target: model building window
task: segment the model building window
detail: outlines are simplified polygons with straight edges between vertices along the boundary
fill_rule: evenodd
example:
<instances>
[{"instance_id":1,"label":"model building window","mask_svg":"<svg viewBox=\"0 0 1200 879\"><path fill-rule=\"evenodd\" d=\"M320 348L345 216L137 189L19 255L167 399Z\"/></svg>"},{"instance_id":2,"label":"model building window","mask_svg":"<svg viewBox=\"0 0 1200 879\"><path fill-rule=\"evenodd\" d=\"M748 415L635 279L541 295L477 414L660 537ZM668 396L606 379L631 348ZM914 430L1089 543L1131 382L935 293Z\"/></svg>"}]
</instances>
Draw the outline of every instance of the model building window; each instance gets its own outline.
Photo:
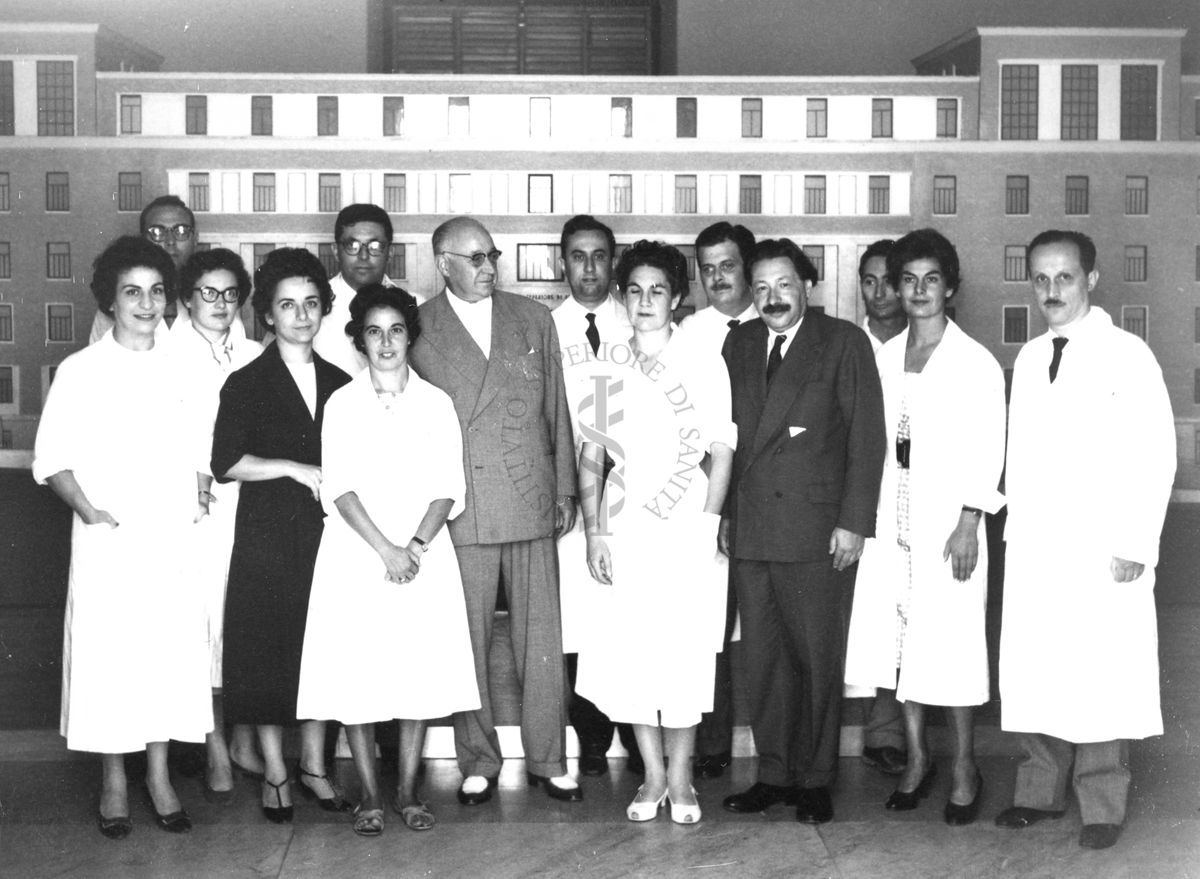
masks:
<instances>
[{"instance_id":1,"label":"model building window","mask_svg":"<svg viewBox=\"0 0 1200 879\"><path fill-rule=\"evenodd\" d=\"M71 269L71 255L69 242L48 242L47 247L47 267L46 278L51 279L68 279L72 278Z\"/></svg>"},{"instance_id":2,"label":"model building window","mask_svg":"<svg viewBox=\"0 0 1200 879\"><path fill-rule=\"evenodd\" d=\"M956 176L950 175L934 176L933 187L933 213L937 215L954 215L957 211L957 183Z\"/></svg>"},{"instance_id":3,"label":"model building window","mask_svg":"<svg viewBox=\"0 0 1200 879\"><path fill-rule=\"evenodd\" d=\"M762 212L762 175L739 175L739 213L753 214Z\"/></svg>"},{"instance_id":4,"label":"model building window","mask_svg":"<svg viewBox=\"0 0 1200 879\"><path fill-rule=\"evenodd\" d=\"M120 95L120 133L125 134L140 134L142 130L142 100L140 95Z\"/></svg>"},{"instance_id":5,"label":"model building window","mask_svg":"<svg viewBox=\"0 0 1200 879\"><path fill-rule=\"evenodd\" d=\"M676 99L676 137L681 138L695 138L697 134L697 99L693 97L681 97Z\"/></svg>"},{"instance_id":6,"label":"model building window","mask_svg":"<svg viewBox=\"0 0 1200 879\"><path fill-rule=\"evenodd\" d=\"M70 136L74 134L74 61L37 61L37 108L39 136Z\"/></svg>"},{"instance_id":7,"label":"model building window","mask_svg":"<svg viewBox=\"0 0 1200 879\"><path fill-rule=\"evenodd\" d=\"M193 212L205 212L209 210L209 197L210 191L209 174L205 172L194 172L188 174L188 189L189 193L188 204Z\"/></svg>"},{"instance_id":8,"label":"model building window","mask_svg":"<svg viewBox=\"0 0 1200 879\"><path fill-rule=\"evenodd\" d=\"M553 176L548 174L530 174L528 178L528 213L553 213Z\"/></svg>"},{"instance_id":9,"label":"model building window","mask_svg":"<svg viewBox=\"0 0 1200 879\"><path fill-rule=\"evenodd\" d=\"M1038 65L1003 65L1001 69L1001 140L1036 140L1038 136Z\"/></svg>"},{"instance_id":10,"label":"model building window","mask_svg":"<svg viewBox=\"0 0 1200 879\"><path fill-rule=\"evenodd\" d=\"M890 214L890 178L885 175L871 175L868 180L868 210L870 214Z\"/></svg>"},{"instance_id":11,"label":"model building window","mask_svg":"<svg viewBox=\"0 0 1200 879\"><path fill-rule=\"evenodd\" d=\"M1003 344L1023 344L1028 341L1028 306L1004 306L1003 311Z\"/></svg>"},{"instance_id":12,"label":"model building window","mask_svg":"<svg viewBox=\"0 0 1200 879\"><path fill-rule=\"evenodd\" d=\"M274 173L254 173L252 182L253 208L254 212L274 212L276 208L276 190Z\"/></svg>"},{"instance_id":13,"label":"model building window","mask_svg":"<svg viewBox=\"0 0 1200 879\"><path fill-rule=\"evenodd\" d=\"M339 128L339 111L338 98L334 96L317 96L317 136L337 136Z\"/></svg>"},{"instance_id":14,"label":"model building window","mask_svg":"<svg viewBox=\"0 0 1200 879\"><path fill-rule=\"evenodd\" d=\"M761 138L763 134L763 102L761 98L743 98L741 104L741 125L743 138Z\"/></svg>"},{"instance_id":15,"label":"model building window","mask_svg":"<svg viewBox=\"0 0 1200 879\"><path fill-rule=\"evenodd\" d=\"M827 180L825 175L806 175L804 179L804 190L805 194L804 213L817 215L825 214L827 209Z\"/></svg>"},{"instance_id":16,"label":"model building window","mask_svg":"<svg viewBox=\"0 0 1200 879\"><path fill-rule=\"evenodd\" d=\"M342 186L340 173L319 173L318 178L318 211L323 212L338 212L342 206Z\"/></svg>"},{"instance_id":17,"label":"model building window","mask_svg":"<svg viewBox=\"0 0 1200 879\"><path fill-rule=\"evenodd\" d=\"M824 98L808 98L806 104L806 133L808 138L827 138L828 108L828 101Z\"/></svg>"},{"instance_id":18,"label":"model building window","mask_svg":"<svg viewBox=\"0 0 1200 879\"><path fill-rule=\"evenodd\" d=\"M1124 279L1128 282L1143 282L1147 280L1148 272L1147 261L1148 263L1147 247L1139 245L1125 246L1124 263Z\"/></svg>"},{"instance_id":19,"label":"model building window","mask_svg":"<svg viewBox=\"0 0 1200 879\"><path fill-rule=\"evenodd\" d=\"M1125 215L1148 215L1148 178L1144 176L1130 176L1126 178L1125 193Z\"/></svg>"},{"instance_id":20,"label":"model building window","mask_svg":"<svg viewBox=\"0 0 1200 879\"><path fill-rule=\"evenodd\" d=\"M1010 175L1006 177L1005 202L1005 213L1009 215L1023 215L1029 213L1029 177L1022 175Z\"/></svg>"},{"instance_id":21,"label":"model building window","mask_svg":"<svg viewBox=\"0 0 1200 879\"><path fill-rule=\"evenodd\" d=\"M70 207L70 197L69 176L68 172L48 172L46 176L45 209L49 212L69 211Z\"/></svg>"},{"instance_id":22,"label":"model building window","mask_svg":"<svg viewBox=\"0 0 1200 879\"><path fill-rule=\"evenodd\" d=\"M1070 175L1066 177L1065 210L1066 215L1086 215L1089 211L1089 177L1080 175Z\"/></svg>"},{"instance_id":23,"label":"model building window","mask_svg":"<svg viewBox=\"0 0 1200 879\"><path fill-rule=\"evenodd\" d=\"M69 304L47 304L46 312L47 342L74 342L73 306Z\"/></svg>"},{"instance_id":24,"label":"model building window","mask_svg":"<svg viewBox=\"0 0 1200 879\"><path fill-rule=\"evenodd\" d=\"M609 213L632 213L632 175L609 175Z\"/></svg>"},{"instance_id":25,"label":"model building window","mask_svg":"<svg viewBox=\"0 0 1200 879\"><path fill-rule=\"evenodd\" d=\"M188 95L185 99L185 130L187 135L207 135L207 96L201 95Z\"/></svg>"},{"instance_id":26,"label":"model building window","mask_svg":"<svg viewBox=\"0 0 1200 879\"><path fill-rule=\"evenodd\" d=\"M384 136L395 137L403 136L404 98L400 96L384 96L383 100L382 121L382 131Z\"/></svg>"},{"instance_id":27,"label":"model building window","mask_svg":"<svg viewBox=\"0 0 1200 879\"><path fill-rule=\"evenodd\" d=\"M698 209L698 198L697 175L675 175L675 213L696 213Z\"/></svg>"},{"instance_id":28,"label":"model building window","mask_svg":"<svg viewBox=\"0 0 1200 879\"><path fill-rule=\"evenodd\" d=\"M872 102L872 138L891 138L893 134L893 101L889 98L874 98Z\"/></svg>"},{"instance_id":29,"label":"model building window","mask_svg":"<svg viewBox=\"0 0 1200 879\"><path fill-rule=\"evenodd\" d=\"M390 213L404 213L406 209L406 175L402 173L384 173L384 210Z\"/></svg>"},{"instance_id":30,"label":"model building window","mask_svg":"<svg viewBox=\"0 0 1200 879\"><path fill-rule=\"evenodd\" d=\"M251 96L251 136L271 136L273 132L273 100L271 96Z\"/></svg>"},{"instance_id":31,"label":"model building window","mask_svg":"<svg viewBox=\"0 0 1200 879\"><path fill-rule=\"evenodd\" d=\"M632 116L633 110L631 97L613 97L611 101L610 121L611 125L611 136L621 138L628 138L632 136L632 129L633 123Z\"/></svg>"},{"instance_id":32,"label":"model building window","mask_svg":"<svg viewBox=\"0 0 1200 879\"><path fill-rule=\"evenodd\" d=\"M958 134L958 99L952 98L948 99L937 99L936 135L940 138L956 138Z\"/></svg>"},{"instance_id":33,"label":"model building window","mask_svg":"<svg viewBox=\"0 0 1200 879\"><path fill-rule=\"evenodd\" d=\"M118 172L118 211L140 211L143 206L142 181L141 172Z\"/></svg>"},{"instance_id":34,"label":"model building window","mask_svg":"<svg viewBox=\"0 0 1200 879\"><path fill-rule=\"evenodd\" d=\"M1027 281L1027 257L1025 245L1006 245L1004 251L1004 281L1009 282L1022 282Z\"/></svg>"},{"instance_id":35,"label":"model building window","mask_svg":"<svg viewBox=\"0 0 1200 879\"><path fill-rule=\"evenodd\" d=\"M1096 140L1098 136L1098 65L1062 65L1061 140Z\"/></svg>"},{"instance_id":36,"label":"model building window","mask_svg":"<svg viewBox=\"0 0 1200 879\"><path fill-rule=\"evenodd\" d=\"M1122 140L1157 140L1157 67L1153 65L1122 65L1121 70L1121 119L1120 124Z\"/></svg>"}]
</instances>

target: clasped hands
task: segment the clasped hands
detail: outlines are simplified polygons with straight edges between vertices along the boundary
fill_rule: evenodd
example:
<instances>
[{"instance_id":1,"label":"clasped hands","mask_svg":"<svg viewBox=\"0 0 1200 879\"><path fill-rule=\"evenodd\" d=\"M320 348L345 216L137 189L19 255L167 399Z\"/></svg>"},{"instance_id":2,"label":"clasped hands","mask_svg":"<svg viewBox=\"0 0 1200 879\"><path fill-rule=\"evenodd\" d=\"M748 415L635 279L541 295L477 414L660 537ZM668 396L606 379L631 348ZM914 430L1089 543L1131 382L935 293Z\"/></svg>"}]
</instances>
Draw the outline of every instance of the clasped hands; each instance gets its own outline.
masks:
<instances>
[{"instance_id":1,"label":"clasped hands","mask_svg":"<svg viewBox=\"0 0 1200 879\"><path fill-rule=\"evenodd\" d=\"M420 570L420 555L407 547L390 544L380 552L380 556L386 567L385 581L396 583L408 583L416 578Z\"/></svg>"}]
</instances>

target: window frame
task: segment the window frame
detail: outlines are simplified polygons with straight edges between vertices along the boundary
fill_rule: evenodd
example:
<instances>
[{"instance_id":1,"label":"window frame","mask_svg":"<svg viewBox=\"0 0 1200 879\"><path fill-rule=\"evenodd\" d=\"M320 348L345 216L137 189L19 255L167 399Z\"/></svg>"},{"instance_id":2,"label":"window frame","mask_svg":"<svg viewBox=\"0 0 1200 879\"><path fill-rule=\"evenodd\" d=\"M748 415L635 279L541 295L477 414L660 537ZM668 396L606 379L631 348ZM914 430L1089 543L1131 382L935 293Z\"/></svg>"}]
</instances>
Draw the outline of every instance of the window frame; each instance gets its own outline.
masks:
<instances>
[{"instance_id":1,"label":"window frame","mask_svg":"<svg viewBox=\"0 0 1200 879\"><path fill-rule=\"evenodd\" d=\"M1005 244L1003 254L1003 283L1028 283L1028 263L1026 246L1021 244Z\"/></svg>"},{"instance_id":2,"label":"window frame","mask_svg":"<svg viewBox=\"0 0 1200 879\"><path fill-rule=\"evenodd\" d=\"M828 98L820 97L807 97L806 102L806 138L823 139L828 138Z\"/></svg>"},{"instance_id":3,"label":"window frame","mask_svg":"<svg viewBox=\"0 0 1200 879\"><path fill-rule=\"evenodd\" d=\"M698 174L674 174L674 213L679 214L698 214L698 195L699 191ZM686 185L681 187L680 183L690 181L691 185L690 191ZM681 209L681 198L684 203ZM686 208L690 202L690 210Z\"/></svg>"},{"instance_id":4,"label":"window frame","mask_svg":"<svg viewBox=\"0 0 1200 879\"><path fill-rule=\"evenodd\" d=\"M872 139L893 139L894 125L894 98L872 97L871 120Z\"/></svg>"},{"instance_id":5,"label":"window frame","mask_svg":"<svg viewBox=\"0 0 1200 879\"><path fill-rule=\"evenodd\" d=\"M317 183L318 196L317 209L318 213L338 213L342 208L342 172L318 172ZM331 185L330 178L336 178L336 185ZM332 202L333 206L329 206Z\"/></svg>"},{"instance_id":6,"label":"window frame","mask_svg":"<svg viewBox=\"0 0 1200 879\"><path fill-rule=\"evenodd\" d=\"M7 281L12 279L12 243L8 240L2 240L0 243L0 281Z\"/></svg>"},{"instance_id":7,"label":"window frame","mask_svg":"<svg viewBox=\"0 0 1200 879\"><path fill-rule=\"evenodd\" d=\"M1006 216L1029 216L1031 197L1030 198L1031 181L1029 175L1005 175L1005 193L1004 212Z\"/></svg>"},{"instance_id":8,"label":"window frame","mask_svg":"<svg viewBox=\"0 0 1200 879\"><path fill-rule=\"evenodd\" d=\"M70 241L48 241L45 248L46 256L45 266L46 270L45 280L66 281L73 281L72 269L72 259ZM65 259L65 273L55 275L52 270L55 269L56 261ZM65 251L52 252L52 248L65 248Z\"/></svg>"},{"instance_id":9,"label":"window frame","mask_svg":"<svg viewBox=\"0 0 1200 879\"><path fill-rule=\"evenodd\" d=\"M957 175L934 175L932 187L931 214L939 216L950 216L957 215ZM949 210L940 209L940 203L947 199L946 192L948 192ZM939 185L939 181L946 181L950 181L949 187Z\"/></svg>"},{"instance_id":10,"label":"window frame","mask_svg":"<svg viewBox=\"0 0 1200 879\"><path fill-rule=\"evenodd\" d=\"M1123 304L1121 307L1121 321L1120 325L1122 329L1138 337L1144 342L1148 342L1149 326L1149 306L1137 304ZM1127 317L1128 312L1131 317L1136 310L1141 310L1141 333L1136 332L1136 320L1134 321L1135 325L1135 329L1130 329L1129 325L1130 321Z\"/></svg>"},{"instance_id":11,"label":"window frame","mask_svg":"<svg viewBox=\"0 0 1200 879\"><path fill-rule=\"evenodd\" d=\"M561 283L565 278L561 265L561 244L557 242L524 242L517 244L516 263L517 281L521 283ZM528 248L546 248L550 277L542 276L533 277L525 270L533 264L532 259L528 252ZM537 264L543 264L538 259Z\"/></svg>"},{"instance_id":12,"label":"window frame","mask_svg":"<svg viewBox=\"0 0 1200 879\"><path fill-rule=\"evenodd\" d=\"M629 96L611 96L610 101L610 119L609 132L611 138L631 138L633 134L633 98Z\"/></svg>"},{"instance_id":13,"label":"window frame","mask_svg":"<svg viewBox=\"0 0 1200 879\"><path fill-rule=\"evenodd\" d=\"M609 174L608 189L608 213L617 214L633 214L633 174Z\"/></svg>"},{"instance_id":14,"label":"window frame","mask_svg":"<svg viewBox=\"0 0 1200 879\"><path fill-rule=\"evenodd\" d=\"M404 96L392 95L383 95L381 103L382 116L381 120L382 132L383 137L404 137L405 101Z\"/></svg>"},{"instance_id":15,"label":"window frame","mask_svg":"<svg viewBox=\"0 0 1200 879\"><path fill-rule=\"evenodd\" d=\"M1023 345L1029 340L1029 324L1030 306L1023 304L1002 305L1002 322L1001 345ZM1010 340L1009 331L1010 327L1009 318L1010 313L1020 313L1023 317L1023 338ZM1016 329L1015 323L1012 328Z\"/></svg>"},{"instance_id":16,"label":"window frame","mask_svg":"<svg viewBox=\"0 0 1200 879\"><path fill-rule=\"evenodd\" d=\"M764 112L764 103L762 97L742 97L741 102L741 138L746 139L759 139L763 138Z\"/></svg>"},{"instance_id":17,"label":"window frame","mask_svg":"<svg viewBox=\"0 0 1200 879\"><path fill-rule=\"evenodd\" d=\"M940 139L957 139L959 135L959 98L936 98L936 137Z\"/></svg>"},{"instance_id":18,"label":"window frame","mask_svg":"<svg viewBox=\"0 0 1200 879\"><path fill-rule=\"evenodd\" d=\"M188 191L189 197L187 203L190 209L195 213L201 213L210 211L211 185L211 177L209 172L188 172ZM192 179L203 177L203 186Z\"/></svg>"},{"instance_id":19,"label":"window frame","mask_svg":"<svg viewBox=\"0 0 1200 879\"><path fill-rule=\"evenodd\" d=\"M1061 90L1060 129L1060 141L1092 141L1098 139L1099 99L1099 66L1095 64L1065 64L1061 66L1060 83Z\"/></svg>"},{"instance_id":20,"label":"window frame","mask_svg":"<svg viewBox=\"0 0 1200 879\"><path fill-rule=\"evenodd\" d=\"M383 208L390 214L394 213L398 214L407 213L407 174L403 172L383 172ZM391 200L397 190L399 191L399 206L395 205ZM399 178L399 187L395 186L395 178Z\"/></svg>"},{"instance_id":21,"label":"window frame","mask_svg":"<svg viewBox=\"0 0 1200 879\"><path fill-rule=\"evenodd\" d=\"M696 97L676 97L676 139L695 139L698 135L698 101Z\"/></svg>"},{"instance_id":22,"label":"window frame","mask_svg":"<svg viewBox=\"0 0 1200 879\"><path fill-rule=\"evenodd\" d=\"M277 206L277 189L276 174L272 172L252 172L252 213L275 213Z\"/></svg>"},{"instance_id":23,"label":"window frame","mask_svg":"<svg viewBox=\"0 0 1200 879\"><path fill-rule=\"evenodd\" d=\"M117 212L136 212L140 213L144 206L142 175L140 171L119 171L117 185ZM136 181L125 179L127 178L136 178Z\"/></svg>"},{"instance_id":24,"label":"window frame","mask_svg":"<svg viewBox=\"0 0 1200 879\"><path fill-rule=\"evenodd\" d=\"M527 214L554 214L554 175L550 173L543 173L539 172L527 174ZM535 180L539 183L548 182L548 203L545 209L534 210Z\"/></svg>"},{"instance_id":25,"label":"window frame","mask_svg":"<svg viewBox=\"0 0 1200 879\"><path fill-rule=\"evenodd\" d=\"M37 136L74 136L76 124L76 103L75 63L73 59L39 59L36 63Z\"/></svg>"},{"instance_id":26,"label":"window frame","mask_svg":"<svg viewBox=\"0 0 1200 879\"><path fill-rule=\"evenodd\" d=\"M1068 174L1065 178L1064 201L1064 216L1086 216L1090 214L1090 179L1089 175ZM1073 210L1073 194L1075 202L1082 198L1082 210ZM1078 184L1082 180L1082 189ZM1073 190L1072 181L1076 184Z\"/></svg>"},{"instance_id":27,"label":"window frame","mask_svg":"<svg viewBox=\"0 0 1200 879\"><path fill-rule=\"evenodd\" d=\"M1000 71L999 105L998 110L1000 118L1000 140L1039 140L1038 126L1040 75L1038 64L1002 64Z\"/></svg>"},{"instance_id":28,"label":"window frame","mask_svg":"<svg viewBox=\"0 0 1200 879\"><path fill-rule=\"evenodd\" d=\"M119 94L119 135L140 135L142 131L142 94L126 94Z\"/></svg>"},{"instance_id":29,"label":"window frame","mask_svg":"<svg viewBox=\"0 0 1200 879\"><path fill-rule=\"evenodd\" d=\"M250 135L257 137L268 137L273 136L273 95L251 95L251 118Z\"/></svg>"},{"instance_id":30,"label":"window frame","mask_svg":"<svg viewBox=\"0 0 1200 879\"><path fill-rule=\"evenodd\" d=\"M891 179L890 175L873 175L868 175L868 214L880 216L891 215L890 202L890 191Z\"/></svg>"},{"instance_id":31,"label":"window frame","mask_svg":"<svg viewBox=\"0 0 1200 879\"><path fill-rule=\"evenodd\" d=\"M803 179L804 191L804 206L803 215L820 216L827 215L828 209L828 175L822 174L805 174ZM819 200L819 210L814 209L814 203Z\"/></svg>"},{"instance_id":32,"label":"window frame","mask_svg":"<svg viewBox=\"0 0 1200 879\"><path fill-rule=\"evenodd\" d=\"M1145 175L1126 175L1125 180L1124 216L1149 216L1149 177Z\"/></svg>"},{"instance_id":33,"label":"window frame","mask_svg":"<svg viewBox=\"0 0 1200 879\"><path fill-rule=\"evenodd\" d=\"M208 110L207 95L185 95L185 136L206 136L208 132Z\"/></svg>"},{"instance_id":34,"label":"window frame","mask_svg":"<svg viewBox=\"0 0 1200 879\"><path fill-rule=\"evenodd\" d=\"M1123 280L1127 283L1146 283L1149 277L1148 260L1148 245L1124 245Z\"/></svg>"},{"instance_id":35,"label":"window frame","mask_svg":"<svg viewBox=\"0 0 1200 879\"><path fill-rule=\"evenodd\" d=\"M63 302L46 302L43 311L44 318L45 342L49 344L75 344L75 308L73 303ZM52 332L54 326L65 327L69 329L69 338L54 338ZM52 323L51 309L62 308L67 309L67 315L54 318Z\"/></svg>"},{"instance_id":36,"label":"window frame","mask_svg":"<svg viewBox=\"0 0 1200 879\"><path fill-rule=\"evenodd\" d=\"M62 213L70 211L70 173L65 171L47 171L45 175L45 212ZM61 177L61 182L51 179ZM59 204L61 198L61 206L55 206Z\"/></svg>"},{"instance_id":37,"label":"window frame","mask_svg":"<svg viewBox=\"0 0 1200 879\"><path fill-rule=\"evenodd\" d=\"M15 305L10 302L2 302L0 305L0 344L15 344ZM4 332L6 326L7 328L7 333Z\"/></svg>"},{"instance_id":38,"label":"window frame","mask_svg":"<svg viewBox=\"0 0 1200 879\"><path fill-rule=\"evenodd\" d=\"M318 95L316 109L316 133L318 137L336 137L339 133L339 101L337 95Z\"/></svg>"}]
</instances>

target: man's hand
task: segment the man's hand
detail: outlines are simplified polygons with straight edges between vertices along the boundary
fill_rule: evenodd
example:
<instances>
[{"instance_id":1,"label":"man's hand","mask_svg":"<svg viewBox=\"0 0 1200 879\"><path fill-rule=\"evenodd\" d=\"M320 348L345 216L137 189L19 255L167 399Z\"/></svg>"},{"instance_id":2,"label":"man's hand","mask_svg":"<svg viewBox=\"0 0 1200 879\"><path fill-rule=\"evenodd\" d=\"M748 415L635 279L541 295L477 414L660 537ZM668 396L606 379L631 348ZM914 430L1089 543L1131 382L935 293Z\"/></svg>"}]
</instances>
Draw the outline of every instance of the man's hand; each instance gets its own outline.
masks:
<instances>
[{"instance_id":1,"label":"man's hand","mask_svg":"<svg viewBox=\"0 0 1200 879\"><path fill-rule=\"evenodd\" d=\"M1145 567L1143 564L1119 558L1114 556L1111 561L1110 566L1110 570L1114 581L1119 583L1132 582L1138 579L1143 574Z\"/></svg>"},{"instance_id":2,"label":"man's hand","mask_svg":"<svg viewBox=\"0 0 1200 879\"><path fill-rule=\"evenodd\" d=\"M574 498L569 496L559 497L556 506L556 523L554 535L557 538L570 531L574 526L576 515L576 507Z\"/></svg>"},{"instance_id":3,"label":"man's hand","mask_svg":"<svg viewBox=\"0 0 1200 879\"><path fill-rule=\"evenodd\" d=\"M832 533L829 546L829 552L833 557L833 568L840 572L858 561L862 554L866 538L837 526Z\"/></svg>"}]
</instances>

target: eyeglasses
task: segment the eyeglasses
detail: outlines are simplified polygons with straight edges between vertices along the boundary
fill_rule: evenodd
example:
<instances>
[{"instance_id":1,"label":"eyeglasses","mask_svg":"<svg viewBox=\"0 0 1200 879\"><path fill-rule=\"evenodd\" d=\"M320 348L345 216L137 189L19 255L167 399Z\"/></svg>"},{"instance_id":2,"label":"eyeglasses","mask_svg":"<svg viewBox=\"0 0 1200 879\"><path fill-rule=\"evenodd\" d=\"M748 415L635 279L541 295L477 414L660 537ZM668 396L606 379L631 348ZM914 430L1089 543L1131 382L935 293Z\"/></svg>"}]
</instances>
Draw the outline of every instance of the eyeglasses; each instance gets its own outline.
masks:
<instances>
[{"instance_id":1,"label":"eyeglasses","mask_svg":"<svg viewBox=\"0 0 1200 879\"><path fill-rule=\"evenodd\" d=\"M357 256L365 248L370 257L378 257L386 253L391 244L376 240L365 242L354 239L347 239L339 243L340 247L345 254L349 256Z\"/></svg>"},{"instance_id":2,"label":"eyeglasses","mask_svg":"<svg viewBox=\"0 0 1200 879\"><path fill-rule=\"evenodd\" d=\"M194 230L193 226L181 223L173 226L153 225L146 228L144 233L153 243L163 243L169 238L177 241L188 240L193 236Z\"/></svg>"},{"instance_id":3,"label":"eyeglasses","mask_svg":"<svg viewBox=\"0 0 1200 879\"><path fill-rule=\"evenodd\" d=\"M490 262L493 266L497 264L502 254L497 248L487 252L478 251L471 254L466 254L447 251L442 251L442 253L461 257L469 260L475 268L480 268L484 265L485 261Z\"/></svg>"},{"instance_id":4,"label":"eyeglasses","mask_svg":"<svg viewBox=\"0 0 1200 879\"><path fill-rule=\"evenodd\" d=\"M210 303L216 302L219 297L227 303L236 303L239 298L239 288L232 287L221 290L213 287L203 286L203 287L192 288L192 292L199 292L203 301Z\"/></svg>"}]
</instances>

